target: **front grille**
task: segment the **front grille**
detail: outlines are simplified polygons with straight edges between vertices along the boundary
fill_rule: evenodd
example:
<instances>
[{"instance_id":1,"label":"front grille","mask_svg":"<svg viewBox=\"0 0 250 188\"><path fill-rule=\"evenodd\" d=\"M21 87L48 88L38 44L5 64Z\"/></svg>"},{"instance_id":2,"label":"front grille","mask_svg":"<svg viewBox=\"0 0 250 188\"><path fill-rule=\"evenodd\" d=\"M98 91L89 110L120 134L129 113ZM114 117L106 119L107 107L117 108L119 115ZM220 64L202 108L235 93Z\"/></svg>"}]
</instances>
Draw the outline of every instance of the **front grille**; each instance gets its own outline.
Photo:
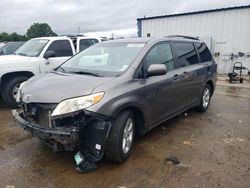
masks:
<instances>
[{"instance_id":1,"label":"front grille","mask_svg":"<svg viewBox=\"0 0 250 188\"><path fill-rule=\"evenodd\" d=\"M51 118L51 114L55 108L57 104L44 104L32 103L28 104L22 103L24 104L21 104L22 109L24 118L29 122L34 123L46 128L63 128L61 127L68 128L72 127L79 128L80 123L82 125L87 122L86 120L87 116L84 112L72 114L69 114L66 116L59 117L55 118Z\"/></svg>"},{"instance_id":2,"label":"front grille","mask_svg":"<svg viewBox=\"0 0 250 188\"><path fill-rule=\"evenodd\" d=\"M33 103L29 104L25 104L21 105L24 113L24 115L27 121L32 122L38 124L43 127L52 128L53 124L52 126L51 115L52 111L55 107L55 105L47 104L36 104Z\"/></svg>"},{"instance_id":3,"label":"front grille","mask_svg":"<svg viewBox=\"0 0 250 188\"><path fill-rule=\"evenodd\" d=\"M37 122L41 125L46 127L50 127L51 129L52 125L51 118L50 119L51 115L51 110L49 110L38 107L37 110L36 114L37 120Z\"/></svg>"}]
</instances>

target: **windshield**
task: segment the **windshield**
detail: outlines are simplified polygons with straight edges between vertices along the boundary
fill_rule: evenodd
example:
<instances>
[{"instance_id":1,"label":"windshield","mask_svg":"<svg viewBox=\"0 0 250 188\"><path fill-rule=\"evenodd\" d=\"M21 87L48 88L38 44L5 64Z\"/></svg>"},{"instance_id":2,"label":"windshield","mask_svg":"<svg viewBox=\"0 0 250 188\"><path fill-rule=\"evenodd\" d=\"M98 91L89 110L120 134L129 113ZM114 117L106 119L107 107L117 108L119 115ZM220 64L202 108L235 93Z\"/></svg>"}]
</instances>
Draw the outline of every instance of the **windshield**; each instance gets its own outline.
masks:
<instances>
[{"instance_id":1,"label":"windshield","mask_svg":"<svg viewBox=\"0 0 250 188\"><path fill-rule=\"evenodd\" d=\"M101 43L93 46L87 49L75 56L70 59L62 65L61 64L60 70L66 72L70 72L82 74L90 74L98 76L118 76L125 72L139 53L145 44L146 43L131 43L118 42L114 43Z\"/></svg>"},{"instance_id":2,"label":"windshield","mask_svg":"<svg viewBox=\"0 0 250 188\"><path fill-rule=\"evenodd\" d=\"M13 42L15 43L10 43L6 45L3 47L2 48L2 54L5 55L13 54L15 51L23 45L23 42Z\"/></svg>"},{"instance_id":3,"label":"windshield","mask_svg":"<svg viewBox=\"0 0 250 188\"><path fill-rule=\"evenodd\" d=\"M49 40L41 39L33 39L28 41L16 51L15 54L20 55L32 57L38 57Z\"/></svg>"}]
</instances>

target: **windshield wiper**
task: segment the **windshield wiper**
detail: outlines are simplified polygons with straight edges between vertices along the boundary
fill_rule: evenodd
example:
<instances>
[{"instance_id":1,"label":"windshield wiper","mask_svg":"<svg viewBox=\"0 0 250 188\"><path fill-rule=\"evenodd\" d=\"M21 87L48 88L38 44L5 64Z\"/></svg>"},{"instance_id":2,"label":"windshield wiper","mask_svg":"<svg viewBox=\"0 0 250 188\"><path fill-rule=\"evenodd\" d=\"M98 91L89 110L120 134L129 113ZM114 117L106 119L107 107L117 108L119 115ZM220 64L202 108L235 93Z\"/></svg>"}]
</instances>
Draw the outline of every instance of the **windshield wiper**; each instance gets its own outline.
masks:
<instances>
[{"instance_id":1,"label":"windshield wiper","mask_svg":"<svg viewBox=\"0 0 250 188\"><path fill-rule=\"evenodd\" d=\"M27 54L23 53L15 53L15 55L27 56Z\"/></svg>"},{"instance_id":2,"label":"windshield wiper","mask_svg":"<svg viewBox=\"0 0 250 188\"><path fill-rule=\"evenodd\" d=\"M90 72L80 71L75 71L71 73L79 74L83 74L90 75L98 77L102 77L104 76L97 73Z\"/></svg>"},{"instance_id":3,"label":"windshield wiper","mask_svg":"<svg viewBox=\"0 0 250 188\"><path fill-rule=\"evenodd\" d=\"M65 69L60 66L61 67L56 68L56 70L61 69L63 73L64 72L65 74L66 70Z\"/></svg>"}]
</instances>

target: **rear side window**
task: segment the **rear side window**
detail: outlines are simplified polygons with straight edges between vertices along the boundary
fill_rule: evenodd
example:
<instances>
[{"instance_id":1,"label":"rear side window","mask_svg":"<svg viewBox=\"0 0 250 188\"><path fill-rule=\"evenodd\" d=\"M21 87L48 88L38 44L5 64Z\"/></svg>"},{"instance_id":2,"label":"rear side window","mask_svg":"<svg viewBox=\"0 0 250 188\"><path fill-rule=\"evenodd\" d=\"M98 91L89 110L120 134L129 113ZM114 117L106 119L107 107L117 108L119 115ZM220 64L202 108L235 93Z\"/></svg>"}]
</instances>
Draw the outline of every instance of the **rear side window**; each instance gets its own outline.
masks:
<instances>
[{"instance_id":1,"label":"rear side window","mask_svg":"<svg viewBox=\"0 0 250 188\"><path fill-rule=\"evenodd\" d=\"M99 40L93 39L81 39L80 42L80 51L82 51L86 49L92 45L99 42L97 41Z\"/></svg>"},{"instance_id":2,"label":"rear side window","mask_svg":"<svg viewBox=\"0 0 250 188\"><path fill-rule=\"evenodd\" d=\"M182 67L190 65L197 64L199 63L198 56L195 49L194 45L191 43L173 43L173 48L176 54L177 58L177 67Z\"/></svg>"},{"instance_id":3,"label":"rear side window","mask_svg":"<svg viewBox=\"0 0 250 188\"><path fill-rule=\"evenodd\" d=\"M200 56L201 62L205 62L210 61L212 60L212 56L208 48L205 44L206 43L197 43L195 44Z\"/></svg>"},{"instance_id":4,"label":"rear side window","mask_svg":"<svg viewBox=\"0 0 250 188\"><path fill-rule=\"evenodd\" d=\"M96 39L91 39L91 40L93 44L98 43L98 40Z\"/></svg>"},{"instance_id":5,"label":"rear side window","mask_svg":"<svg viewBox=\"0 0 250 188\"><path fill-rule=\"evenodd\" d=\"M48 49L46 50L49 51L54 51L56 53L56 57L72 56L73 55L72 48L69 41L67 40L60 40L52 42Z\"/></svg>"},{"instance_id":6,"label":"rear side window","mask_svg":"<svg viewBox=\"0 0 250 188\"><path fill-rule=\"evenodd\" d=\"M171 48L169 43L160 43L151 49L151 50L146 56L144 60L144 64L145 62L146 64L147 69L151 64L165 64L167 68L167 70L171 70L174 69L174 62L172 53Z\"/></svg>"}]
</instances>

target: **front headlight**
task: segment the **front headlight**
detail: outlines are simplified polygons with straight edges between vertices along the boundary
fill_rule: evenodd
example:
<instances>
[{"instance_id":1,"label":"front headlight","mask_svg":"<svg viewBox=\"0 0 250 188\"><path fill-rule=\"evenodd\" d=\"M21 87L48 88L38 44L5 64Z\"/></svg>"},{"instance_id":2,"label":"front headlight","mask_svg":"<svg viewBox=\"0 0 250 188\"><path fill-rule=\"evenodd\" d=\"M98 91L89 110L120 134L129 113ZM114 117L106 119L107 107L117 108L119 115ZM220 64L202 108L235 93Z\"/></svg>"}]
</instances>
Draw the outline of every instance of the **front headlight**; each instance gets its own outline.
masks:
<instances>
[{"instance_id":1,"label":"front headlight","mask_svg":"<svg viewBox=\"0 0 250 188\"><path fill-rule=\"evenodd\" d=\"M100 93L93 94L86 96L69 99L66 100L59 103L52 113L51 116L55 116L69 113L81 110L89 107L97 103L103 98L104 94L104 92L100 92Z\"/></svg>"},{"instance_id":2,"label":"front headlight","mask_svg":"<svg viewBox=\"0 0 250 188\"><path fill-rule=\"evenodd\" d=\"M21 102L21 90L23 86L26 82L26 81L22 83L21 83L18 89L18 91L16 97L16 101L17 103Z\"/></svg>"}]
</instances>

